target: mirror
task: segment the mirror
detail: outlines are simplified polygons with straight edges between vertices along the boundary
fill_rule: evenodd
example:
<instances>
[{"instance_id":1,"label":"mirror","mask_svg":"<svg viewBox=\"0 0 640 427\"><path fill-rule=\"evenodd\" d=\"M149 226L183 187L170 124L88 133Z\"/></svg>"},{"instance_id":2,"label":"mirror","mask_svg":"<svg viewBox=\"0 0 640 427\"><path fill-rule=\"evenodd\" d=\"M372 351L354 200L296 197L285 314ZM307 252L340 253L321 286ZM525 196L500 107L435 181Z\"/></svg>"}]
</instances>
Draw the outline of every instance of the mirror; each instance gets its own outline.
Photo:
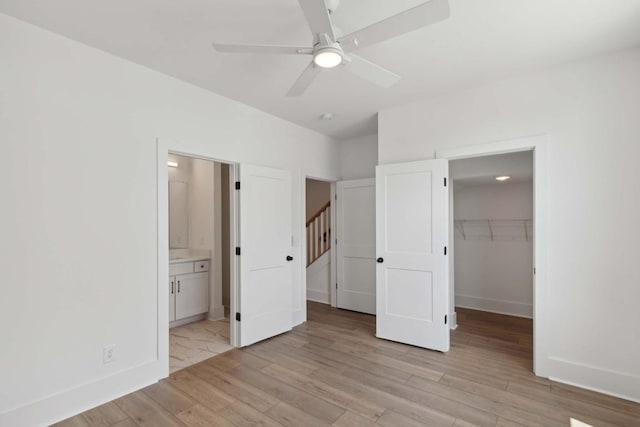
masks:
<instances>
[{"instance_id":1,"label":"mirror","mask_svg":"<svg viewBox=\"0 0 640 427\"><path fill-rule=\"evenodd\" d=\"M188 211L188 185L186 182L174 181L169 181L169 249L185 249L189 247L189 243L188 238L189 234Z\"/></svg>"}]
</instances>

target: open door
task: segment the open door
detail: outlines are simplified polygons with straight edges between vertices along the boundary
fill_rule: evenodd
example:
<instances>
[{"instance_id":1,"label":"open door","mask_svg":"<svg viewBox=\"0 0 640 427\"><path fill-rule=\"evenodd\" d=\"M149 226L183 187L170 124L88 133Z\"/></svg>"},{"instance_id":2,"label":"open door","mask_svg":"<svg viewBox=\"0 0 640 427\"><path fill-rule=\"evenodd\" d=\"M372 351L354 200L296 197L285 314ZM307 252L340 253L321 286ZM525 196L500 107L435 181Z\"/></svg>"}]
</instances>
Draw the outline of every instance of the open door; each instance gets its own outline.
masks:
<instances>
[{"instance_id":1,"label":"open door","mask_svg":"<svg viewBox=\"0 0 640 427\"><path fill-rule=\"evenodd\" d=\"M448 160L428 160L408 163L377 166L376 171L376 232L377 262L376 277L377 299L377 316L376 337L441 351L448 351L450 346L447 314L449 303L447 248L448 242L448 195L446 179L448 175Z\"/></svg>"},{"instance_id":2,"label":"open door","mask_svg":"<svg viewBox=\"0 0 640 427\"><path fill-rule=\"evenodd\" d=\"M240 167L240 273L239 286L240 346L246 346L292 329L292 228L291 218L292 206L292 193L290 172L282 170L243 164Z\"/></svg>"},{"instance_id":3,"label":"open door","mask_svg":"<svg viewBox=\"0 0 640 427\"><path fill-rule=\"evenodd\" d=\"M338 182L336 187L337 237L336 253L337 265L337 307L370 314L375 314L376 310L375 259L376 248L375 209L375 179L361 179Z\"/></svg>"}]
</instances>

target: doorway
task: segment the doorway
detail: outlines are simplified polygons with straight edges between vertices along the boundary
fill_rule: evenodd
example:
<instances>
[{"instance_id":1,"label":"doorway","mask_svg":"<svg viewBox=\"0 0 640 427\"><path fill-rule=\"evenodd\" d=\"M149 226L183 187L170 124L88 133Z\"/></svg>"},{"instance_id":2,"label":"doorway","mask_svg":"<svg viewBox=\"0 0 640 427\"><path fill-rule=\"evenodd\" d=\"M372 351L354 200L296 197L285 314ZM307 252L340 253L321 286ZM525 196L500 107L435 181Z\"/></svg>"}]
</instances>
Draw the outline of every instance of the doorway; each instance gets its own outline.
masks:
<instances>
[{"instance_id":1,"label":"doorway","mask_svg":"<svg viewBox=\"0 0 640 427\"><path fill-rule=\"evenodd\" d=\"M306 240L305 249L306 273L306 300L324 304L331 304L333 290L331 286L332 254L335 238L332 228L333 221L332 186L332 182L309 178L305 178L305 236Z\"/></svg>"},{"instance_id":2,"label":"doorway","mask_svg":"<svg viewBox=\"0 0 640 427\"><path fill-rule=\"evenodd\" d=\"M377 300L376 321L376 336L390 340L444 352L450 349L450 329L456 328L455 305L454 270L454 257L450 245L454 240L454 222L452 204L449 165L452 160L526 151L533 151L533 207L532 228L535 238L533 245L533 296L532 300L533 324L533 370L536 375L548 376L548 359L546 350L547 322L544 315L546 304L546 252L547 229L546 182L546 135L533 136L437 151L434 159L380 165L376 166L376 245L377 249L376 296Z\"/></svg>"},{"instance_id":3,"label":"doorway","mask_svg":"<svg viewBox=\"0 0 640 427\"><path fill-rule=\"evenodd\" d=\"M533 371L536 375L544 377L548 376L548 369L546 341L548 327L545 312L547 304L546 300L547 284L546 278L547 272L547 237L548 233L547 216L547 134L537 135L442 150L435 152L435 158L447 161L510 153L528 151L532 153L533 161L533 206L532 227L535 238L533 242L533 288L532 313L533 335L532 339L533 361ZM449 315L452 319L450 325L453 330L457 324L455 309L455 256L450 256L449 261L449 270L450 276L448 282L450 297ZM455 242L453 210L449 208L449 242ZM453 197L449 197L449 201L453 206Z\"/></svg>"},{"instance_id":4,"label":"doorway","mask_svg":"<svg viewBox=\"0 0 640 427\"><path fill-rule=\"evenodd\" d=\"M458 329L454 334L475 337L483 340L497 350L531 361L533 350L533 257L535 237L533 227L533 150L453 160L449 163L450 188L450 206L454 239L450 241L453 268L450 272L454 293L453 297Z\"/></svg>"},{"instance_id":5,"label":"doorway","mask_svg":"<svg viewBox=\"0 0 640 427\"><path fill-rule=\"evenodd\" d=\"M375 315L376 306L375 283L375 179L344 180L333 183L306 177L305 182L306 216L307 300L332 306L342 309Z\"/></svg>"},{"instance_id":6,"label":"doorway","mask_svg":"<svg viewBox=\"0 0 640 427\"><path fill-rule=\"evenodd\" d=\"M231 250L232 202L229 176L233 171L233 166L226 163L176 154L169 154L167 164L168 188L169 250L169 369L171 373L232 349L230 338L230 297L232 264L230 256Z\"/></svg>"}]
</instances>

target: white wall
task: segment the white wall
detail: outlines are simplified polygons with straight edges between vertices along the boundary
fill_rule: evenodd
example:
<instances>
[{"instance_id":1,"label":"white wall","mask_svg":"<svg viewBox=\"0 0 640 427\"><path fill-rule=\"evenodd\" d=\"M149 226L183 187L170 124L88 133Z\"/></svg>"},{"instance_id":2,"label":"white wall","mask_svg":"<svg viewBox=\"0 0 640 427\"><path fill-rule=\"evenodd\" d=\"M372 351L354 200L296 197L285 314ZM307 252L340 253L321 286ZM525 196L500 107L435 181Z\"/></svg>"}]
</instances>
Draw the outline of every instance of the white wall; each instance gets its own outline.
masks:
<instances>
[{"instance_id":1,"label":"white wall","mask_svg":"<svg viewBox=\"0 0 640 427\"><path fill-rule=\"evenodd\" d=\"M454 249L455 275L455 300L456 306L527 317L533 317L533 240L474 240L472 236L464 240L462 233L456 232ZM515 183L499 183L476 185L458 186L454 181L454 216L456 220L496 220L533 219L533 188L531 182Z\"/></svg>"},{"instance_id":2,"label":"white wall","mask_svg":"<svg viewBox=\"0 0 640 427\"><path fill-rule=\"evenodd\" d=\"M379 115L379 161L385 163L432 158L436 150L546 133L550 136L547 154L548 240L546 315L549 327L546 331L548 353L544 361L546 374L557 379L640 400L640 340L634 339L640 319L637 303L640 299L640 271L637 267L640 229L633 226L640 215L640 168L636 165L640 154L640 120L640 51L635 50L569 64L551 71L514 78L382 111Z\"/></svg>"},{"instance_id":3,"label":"white wall","mask_svg":"<svg viewBox=\"0 0 640 427\"><path fill-rule=\"evenodd\" d=\"M214 162L200 159L192 159L189 183L189 232L190 236L189 241L189 249L212 250L215 238L214 227Z\"/></svg>"},{"instance_id":4,"label":"white wall","mask_svg":"<svg viewBox=\"0 0 640 427\"><path fill-rule=\"evenodd\" d=\"M339 145L340 171L340 176L341 180L346 180L367 178L371 178L375 177L375 167L378 162L378 134L370 135L341 141Z\"/></svg>"},{"instance_id":5,"label":"white wall","mask_svg":"<svg viewBox=\"0 0 640 427\"><path fill-rule=\"evenodd\" d=\"M312 264L307 269L307 299L313 301L329 304L330 302L331 265L331 252L326 252Z\"/></svg>"},{"instance_id":6,"label":"white wall","mask_svg":"<svg viewBox=\"0 0 640 427\"><path fill-rule=\"evenodd\" d=\"M0 14L0 137L4 165L0 169L0 192L3 196L3 207L0 211L0 267L5 284L0 302L0 334L2 338L0 396L0 425L46 425L157 380L167 368L159 365L157 307L157 212L156 137L169 142L170 150L287 169L293 174L293 228L295 267L294 322L303 320L305 296L301 286L304 263L300 245L302 176L311 175L327 179L338 179L336 141L233 101ZM102 365L103 345L116 344L116 362Z\"/></svg>"},{"instance_id":7,"label":"white wall","mask_svg":"<svg viewBox=\"0 0 640 427\"><path fill-rule=\"evenodd\" d=\"M221 188L220 163L194 158L191 162L191 167L189 183L190 199L189 220L190 230L189 249L208 250L211 256L209 273L210 289L209 318L214 320L224 317L224 313L222 297L222 264L221 257L222 247Z\"/></svg>"}]
</instances>

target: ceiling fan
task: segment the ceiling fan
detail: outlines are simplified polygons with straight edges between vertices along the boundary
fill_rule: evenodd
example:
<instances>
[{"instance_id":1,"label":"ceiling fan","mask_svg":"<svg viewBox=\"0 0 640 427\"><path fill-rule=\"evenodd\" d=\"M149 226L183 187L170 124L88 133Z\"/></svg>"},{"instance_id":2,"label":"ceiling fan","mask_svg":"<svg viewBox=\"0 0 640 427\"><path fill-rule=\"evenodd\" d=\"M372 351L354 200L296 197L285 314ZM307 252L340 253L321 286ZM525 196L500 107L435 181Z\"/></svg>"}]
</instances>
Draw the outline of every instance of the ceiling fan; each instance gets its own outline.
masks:
<instances>
[{"instance_id":1,"label":"ceiling fan","mask_svg":"<svg viewBox=\"0 0 640 427\"><path fill-rule=\"evenodd\" d=\"M352 53L357 50L443 20L449 18L449 6L447 0L431 0L405 11L344 36L332 25L331 16L339 5L339 0L298 0L313 35L313 47L307 47L212 43L218 52L242 53L304 55L312 55L313 59L288 92L286 96L297 96L302 95L322 69L332 68L342 64L351 72L364 79L385 88L392 86L400 80L400 76Z\"/></svg>"}]
</instances>

